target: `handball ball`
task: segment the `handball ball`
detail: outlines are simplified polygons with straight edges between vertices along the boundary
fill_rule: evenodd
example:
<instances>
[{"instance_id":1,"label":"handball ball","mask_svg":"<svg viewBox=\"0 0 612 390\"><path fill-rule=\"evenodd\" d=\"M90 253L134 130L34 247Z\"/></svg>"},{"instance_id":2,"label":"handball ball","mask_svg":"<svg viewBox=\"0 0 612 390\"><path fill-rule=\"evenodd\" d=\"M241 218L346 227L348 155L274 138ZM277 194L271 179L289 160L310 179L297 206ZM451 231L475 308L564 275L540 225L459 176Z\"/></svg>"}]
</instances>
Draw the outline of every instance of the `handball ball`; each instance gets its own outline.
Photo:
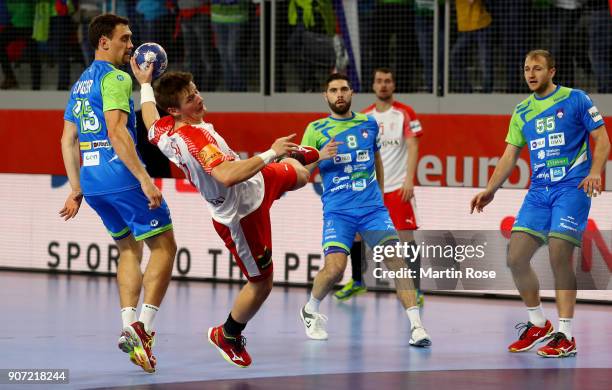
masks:
<instances>
[{"instance_id":1,"label":"handball ball","mask_svg":"<svg viewBox=\"0 0 612 390\"><path fill-rule=\"evenodd\" d=\"M168 65L167 55L163 47L156 43L144 43L137 48L134 53L137 65L139 66L141 70L145 70L148 63L154 66L152 78L155 79L162 75L166 69Z\"/></svg>"}]
</instances>

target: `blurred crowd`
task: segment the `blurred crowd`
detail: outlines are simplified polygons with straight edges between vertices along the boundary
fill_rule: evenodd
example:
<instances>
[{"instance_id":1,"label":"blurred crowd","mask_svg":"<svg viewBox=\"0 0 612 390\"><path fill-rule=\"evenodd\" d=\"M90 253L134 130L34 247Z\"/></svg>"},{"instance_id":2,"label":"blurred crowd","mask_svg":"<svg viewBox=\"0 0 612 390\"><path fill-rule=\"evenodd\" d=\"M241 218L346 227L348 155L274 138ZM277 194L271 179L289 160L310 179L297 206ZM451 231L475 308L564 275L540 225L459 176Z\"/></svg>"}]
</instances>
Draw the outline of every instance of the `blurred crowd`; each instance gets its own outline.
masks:
<instances>
[{"instance_id":1,"label":"blurred crowd","mask_svg":"<svg viewBox=\"0 0 612 390\"><path fill-rule=\"evenodd\" d=\"M75 75L92 62L94 53L86 38L88 24L96 15L111 11L129 18L135 46L144 42L158 42L167 50L171 68L190 70L202 91L261 91L260 55L273 52L274 71L271 77L276 92L317 92L324 77L332 71L354 73L356 89L369 90L371 71L377 67L390 67L396 70L398 92L432 92L440 94L446 81L450 92L513 93L525 91L521 68L524 54L535 47L549 49L557 60L557 82L564 85L582 87L592 92L612 93L612 17L609 0L361 0L354 2L354 11L344 8L347 2L330 0L0 0L0 55L2 74L0 89L28 88L39 90L43 81L52 79L58 91L69 89ZM449 36L448 55L448 80L444 80L445 36ZM445 31L446 2L450 8L449 31ZM438 63L434 64L434 39L437 46ZM264 11L274 13L273 18L263 18ZM435 78L439 90L433 91ZM262 34L262 26L271 33ZM22 75L29 70L29 78Z\"/></svg>"}]
</instances>

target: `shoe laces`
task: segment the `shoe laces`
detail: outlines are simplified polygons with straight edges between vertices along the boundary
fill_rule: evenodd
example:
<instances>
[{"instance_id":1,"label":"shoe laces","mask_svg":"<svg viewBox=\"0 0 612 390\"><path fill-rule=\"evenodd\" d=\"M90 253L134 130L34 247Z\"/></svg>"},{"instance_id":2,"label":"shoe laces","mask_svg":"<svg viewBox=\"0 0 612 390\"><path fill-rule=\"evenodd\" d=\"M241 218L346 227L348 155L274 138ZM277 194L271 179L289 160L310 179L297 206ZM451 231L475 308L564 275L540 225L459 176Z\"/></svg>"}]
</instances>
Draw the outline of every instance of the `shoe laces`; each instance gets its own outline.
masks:
<instances>
[{"instance_id":1,"label":"shoe laces","mask_svg":"<svg viewBox=\"0 0 612 390\"><path fill-rule=\"evenodd\" d=\"M314 329L317 330L324 330L323 328L324 324L328 321L328 317L323 314L317 313L313 313L314 318L313 325Z\"/></svg>"},{"instance_id":2,"label":"shoe laces","mask_svg":"<svg viewBox=\"0 0 612 390\"><path fill-rule=\"evenodd\" d=\"M522 323L515 324L515 330L516 328L519 335L519 340L523 340L526 336L528 331L535 325L530 322L526 323Z\"/></svg>"},{"instance_id":3,"label":"shoe laces","mask_svg":"<svg viewBox=\"0 0 612 390\"><path fill-rule=\"evenodd\" d=\"M561 332L556 332L558 333L555 333L551 340L548 344L549 347L557 347L563 339L567 339L566 338L565 334Z\"/></svg>"},{"instance_id":4,"label":"shoe laces","mask_svg":"<svg viewBox=\"0 0 612 390\"><path fill-rule=\"evenodd\" d=\"M241 352L246 346L247 342L245 337L241 335L234 337L234 340L227 340L235 347L236 351L237 352Z\"/></svg>"}]
</instances>

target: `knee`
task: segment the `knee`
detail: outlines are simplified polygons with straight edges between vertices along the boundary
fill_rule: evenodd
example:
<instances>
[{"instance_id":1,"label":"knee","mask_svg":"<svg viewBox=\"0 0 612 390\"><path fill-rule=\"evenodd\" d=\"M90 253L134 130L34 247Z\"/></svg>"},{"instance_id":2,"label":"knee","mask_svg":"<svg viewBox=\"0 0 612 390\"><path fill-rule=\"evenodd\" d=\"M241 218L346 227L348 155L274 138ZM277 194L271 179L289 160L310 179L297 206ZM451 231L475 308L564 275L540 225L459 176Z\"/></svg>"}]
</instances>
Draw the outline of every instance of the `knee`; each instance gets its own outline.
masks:
<instances>
[{"instance_id":1,"label":"knee","mask_svg":"<svg viewBox=\"0 0 612 390\"><path fill-rule=\"evenodd\" d=\"M529 261L511 252L509 252L507 258L507 266L513 271L519 271L524 268L529 264Z\"/></svg>"},{"instance_id":2,"label":"knee","mask_svg":"<svg viewBox=\"0 0 612 390\"><path fill-rule=\"evenodd\" d=\"M323 268L325 268L328 274L331 278L337 282L341 280L344 272L344 268L337 264L328 264Z\"/></svg>"},{"instance_id":3,"label":"knee","mask_svg":"<svg viewBox=\"0 0 612 390\"><path fill-rule=\"evenodd\" d=\"M308 183L310 178L310 174L309 170L304 167L300 165L296 170L297 175L296 188L300 188L304 186Z\"/></svg>"},{"instance_id":4,"label":"knee","mask_svg":"<svg viewBox=\"0 0 612 390\"><path fill-rule=\"evenodd\" d=\"M285 162L293 167L296 173L296 183L293 189L297 189L302 187L307 184L310 178L310 174L309 170L304 167L301 163L294 159L287 159L282 162Z\"/></svg>"},{"instance_id":5,"label":"knee","mask_svg":"<svg viewBox=\"0 0 612 390\"><path fill-rule=\"evenodd\" d=\"M273 274L271 274L264 279L260 280L256 282L250 282L257 296L261 299L266 299L272 291L273 285Z\"/></svg>"}]
</instances>

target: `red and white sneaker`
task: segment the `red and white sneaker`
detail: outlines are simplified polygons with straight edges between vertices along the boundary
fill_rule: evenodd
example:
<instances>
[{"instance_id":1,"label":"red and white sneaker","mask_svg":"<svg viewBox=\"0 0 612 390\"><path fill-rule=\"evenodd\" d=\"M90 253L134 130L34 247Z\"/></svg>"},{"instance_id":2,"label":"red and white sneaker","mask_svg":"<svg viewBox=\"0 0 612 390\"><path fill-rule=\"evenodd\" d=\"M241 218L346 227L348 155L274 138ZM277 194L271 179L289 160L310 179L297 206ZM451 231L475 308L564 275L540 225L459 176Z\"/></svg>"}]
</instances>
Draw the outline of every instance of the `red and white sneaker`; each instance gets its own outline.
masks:
<instances>
[{"instance_id":1,"label":"red and white sneaker","mask_svg":"<svg viewBox=\"0 0 612 390\"><path fill-rule=\"evenodd\" d=\"M577 352L575 338L572 337L572 341L568 340L564 333L560 332L556 332L552 338L546 346L540 348L537 353L542 357L551 358L558 358L574 356Z\"/></svg>"},{"instance_id":2,"label":"red and white sneaker","mask_svg":"<svg viewBox=\"0 0 612 390\"><path fill-rule=\"evenodd\" d=\"M306 146L299 146L297 149L292 151L287 154L287 157L292 158L298 160L301 164L305 166L313 163L319 161L319 154L318 150L312 147Z\"/></svg>"},{"instance_id":3,"label":"red and white sneaker","mask_svg":"<svg viewBox=\"0 0 612 390\"><path fill-rule=\"evenodd\" d=\"M246 340L244 336L240 335L236 337L227 336L224 334L223 325L208 329L208 340L219 352L225 360L234 365L241 368L246 368L251 364L252 360L245 348Z\"/></svg>"},{"instance_id":4,"label":"red and white sneaker","mask_svg":"<svg viewBox=\"0 0 612 390\"><path fill-rule=\"evenodd\" d=\"M152 352L154 341L155 332L147 333L142 322L138 321L123 329L122 336L120 342L125 338L125 342L119 345L120 349L130 354L130 359L136 364L142 367L143 370L149 373L155 373L156 359ZM131 346L132 352L128 351Z\"/></svg>"},{"instance_id":5,"label":"red and white sneaker","mask_svg":"<svg viewBox=\"0 0 612 390\"><path fill-rule=\"evenodd\" d=\"M507 349L511 352L522 352L530 350L536 344L550 337L550 335L554 332L554 328L548 319L543 327L538 327L529 321L527 324L523 323L518 323L515 327L520 333L519 339L510 345Z\"/></svg>"}]
</instances>

